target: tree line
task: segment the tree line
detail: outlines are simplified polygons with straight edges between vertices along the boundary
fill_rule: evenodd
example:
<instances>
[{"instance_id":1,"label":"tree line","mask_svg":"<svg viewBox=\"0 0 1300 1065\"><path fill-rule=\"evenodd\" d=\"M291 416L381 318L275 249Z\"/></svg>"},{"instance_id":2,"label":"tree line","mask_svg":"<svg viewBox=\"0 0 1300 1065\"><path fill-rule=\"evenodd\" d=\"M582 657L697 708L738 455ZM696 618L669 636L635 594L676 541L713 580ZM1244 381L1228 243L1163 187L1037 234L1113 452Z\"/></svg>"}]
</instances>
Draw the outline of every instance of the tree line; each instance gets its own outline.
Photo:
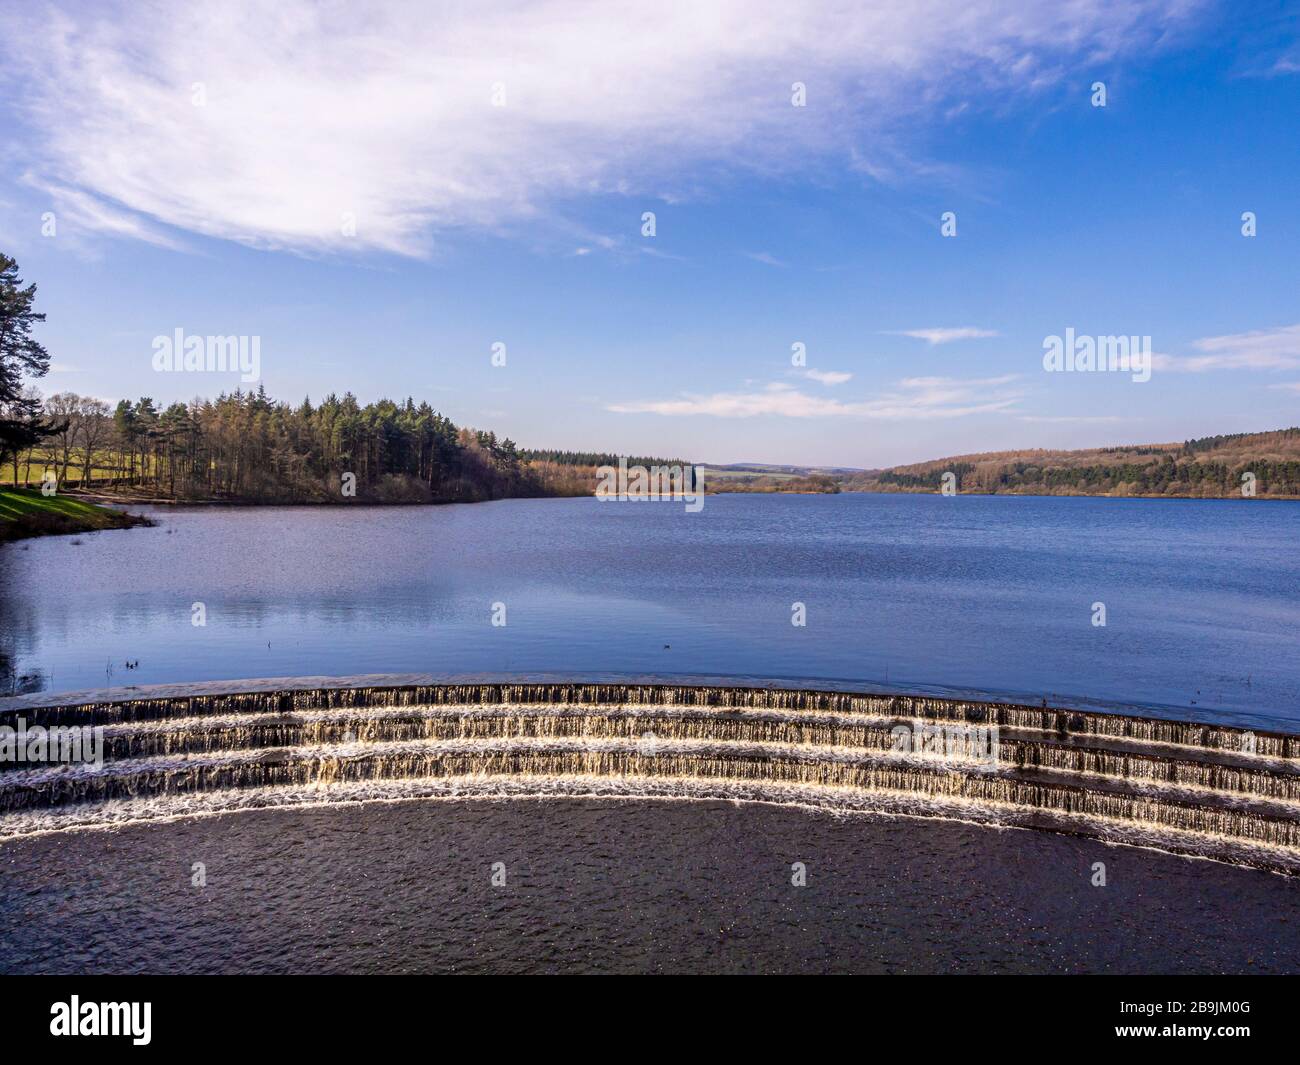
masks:
<instances>
[{"instance_id":1,"label":"tree line","mask_svg":"<svg viewBox=\"0 0 1300 1065\"><path fill-rule=\"evenodd\" d=\"M653 466L690 465L682 459L669 459L641 456L620 456L616 454L601 452L580 452L564 450L538 449L524 449L521 454L525 461L563 465L598 467L603 466L617 466L621 460L625 460L628 466Z\"/></svg>"},{"instance_id":2,"label":"tree line","mask_svg":"<svg viewBox=\"0 0 1300 1065\"><path fill-rule=\"evenodd\" d=\"M385 502L472 501L550 493L542 478L522 457L515 443L494 433L461 428L423 402L382 400L362 406L352 393L294 405L272 399L260 388L160 407L151 397L120 401L113 409L100 400L63 391L47 398L43 407L50 429L43 438L11 453L14 480L30 483L50 470L61 484L112 489L131 488L173 498L220 499L260 502L326 502L348 497Z\"/></svg>"},{"instance_id":3,"label":"tree line","mask_svg":"<svg viewBox=\"0 0 1300 1065\"><path fill-rule=\"evenodd\" d=\"M619 464L617 454L552 450L521 451L511 439L458 426L424 402L381 400L363 406L351 392L294 405L268 397L263 388L162 406L151 397L119 401L113 408L101 399L61 391L45 399L29 382L47 374L51 357L31 332L46 316L34 310L36 285L24 285L14 259L0 252L0 470L8 464L13 484L40 484L52 476L59 485L147 493L179 499L225 499L254 502L327 502L349 497L382 502L464 502L520 496L592 494L597 466ZM673 461L630 457L629 465L673 465Z\"/></svg>"},{"instance_id":4,"label":"tree line","mask_svg":"<svg viewBox=\"0 0 1300 1065\"><path fill-rule=\"evenodd\" d=\"M1300 496L1300 460L1242 459L1236 462L1181 461L1167 452L1159 460L1148 463L1099 463L1076 466L1054 466L1020 462L984 467L965 462L915 472L885 471L877 476L878 483L907 490L940 491L944 472L953 472L960 488L982 492L1007 492L1041 490L1046 493L1116 494L1210 497L1241 496L1244 475L1252 474L1254 490L1260 495ZM1200 445L1186 450L1200 452L1210 449Z\"/></svg>"}]
</instances>

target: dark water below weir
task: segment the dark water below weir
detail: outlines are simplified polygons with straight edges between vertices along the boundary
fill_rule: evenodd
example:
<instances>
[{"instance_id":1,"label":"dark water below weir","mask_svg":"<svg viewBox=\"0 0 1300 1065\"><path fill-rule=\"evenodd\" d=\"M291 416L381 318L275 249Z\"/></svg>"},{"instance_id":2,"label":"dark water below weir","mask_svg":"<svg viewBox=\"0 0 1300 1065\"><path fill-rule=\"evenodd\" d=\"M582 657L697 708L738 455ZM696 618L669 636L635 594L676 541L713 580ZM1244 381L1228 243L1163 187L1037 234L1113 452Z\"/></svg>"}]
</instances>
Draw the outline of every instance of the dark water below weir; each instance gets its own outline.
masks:
<instances>
[{"instance_id":1,"label":"dark water below weir","mask_svg":"<svg viewBox=\"0 0 1300 1065\"><path fill-rule=\"evenodd\" d=\"M430 801L276 810L9 841L0 846L0 972L831 972L1272 973L1300 971L1300 916L1294 908L1294 881L1267 873L1070 837L916 819L842 818L803 809L707 802L556 799L541 801ZM807 865L807 887L789 883L795 860ZM1092 887L1092 864L1106 863L1108 886ZM490 886L494 862L506 863L506 887ZM191 886L194 862L206 865L207 887Z\"/></svg>"},{"instance_id":2,"label":"dark water below weir","mask_svg":"<svg viewBox=\"0 0 1300 1065\"><path fill-rule=\"evenodd\" d=\"M800 678L911 691L961 691L1034 704L1110 703L1183 718L1211 717L1241 727L1300 732L1300 502L842 495L710 497L698 515L673 504L600 503L593 499L507 501L473 506L160 509L157 527L0 546L0 648L35 687L56 691L253 677L398 673L711 675ZM806 606L807 627L790 625L795 601ZM493 602L507 607L505 627L491 625ZM195 602L206 605L206 627L190 624ZM1095 602L1106 604L1106 627L1092 626Z\"/></svg>"}]
</instances>

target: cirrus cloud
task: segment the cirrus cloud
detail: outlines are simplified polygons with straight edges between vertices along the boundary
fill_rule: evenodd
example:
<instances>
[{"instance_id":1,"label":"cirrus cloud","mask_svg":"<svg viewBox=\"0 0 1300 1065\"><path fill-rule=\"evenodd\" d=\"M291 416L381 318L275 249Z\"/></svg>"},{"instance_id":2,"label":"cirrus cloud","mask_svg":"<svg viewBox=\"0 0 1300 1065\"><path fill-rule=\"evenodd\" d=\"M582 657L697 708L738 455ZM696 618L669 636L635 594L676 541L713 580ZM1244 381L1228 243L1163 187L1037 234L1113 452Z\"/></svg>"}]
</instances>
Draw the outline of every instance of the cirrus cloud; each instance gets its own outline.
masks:
<instances>
[{"instance_id":1,"label":"cirrus cloud","mask_svg":"<svg viewBox=\"0 0 1300 1065\"><path fill-rule=\"evenodd\" d=\"M1157 354L1153 357L1153 368L1177 372L1198 373L1222 370L1286 370L1300 368L1300 324L1204 338L1194 341L1192 345L1200 354L1184 356Z\"/></svg>"},{"instance_id":2,"label":"cirrus cloud","mask_svg":"<svg viewBox=\"0 0 1300 1065\"><path fill-rule=\"evenodd\" d=\"M1061 80L1075 63L1095 64L1127 51L1146 56L1190 19L1190 0L1089 0L1008 8L997 0L941 0L864 4L830 0L723 0L691 5L635 0L557 0L437 7L399 0L368 3L230 0L219 4L119 3L79 8L55 0L0 14L0 45L7 95L27 121L8 157L36 180L82 197L82 217L116 236L160 240L155 224L254 246L312 253L339 249L425 255L439 234L465 227L494 231L530 220L551 222L568 201L605 193L674 199L677 187L699 188L700 175L740 167L765 173L810 172L829 156L879 181L933 165L909 159L905 131L959 103L1036 93ZM790 106L795 81L807 86L807 107Z\"/></svg>"},{"instance_id":3,"label":"cirrus cloud","mask_svg":"<svg viewBox=\"0 0 1300 1065\"><path fill-rule=\"evenodd\" d=\"M932 346L965 339L996 337L1000 335L997 331L973 327L937 327L908 330L885 331L884 335L904 336L927 341Z\"/></svg>"},{"instance_id":4,"label":"cirrus cloud","mask_svg":"<svg viewBox=\"0 0 1300 1065\"><path fill-rule=\"evenodd\" d=\"M802 371L803 376L827 386L834 386L845 383L852 379L853 373L841 371L826 371L810 368Z\"/></svg>"},{"instance_id":5,"label":"cirrus cloud","mask_svg":"<svg viewBox=\"0 0 1300 1065\"><path fill-rule=\"evenodd\" d=\"M669 416L708 416L726 418L773 416L796 418L847 417L883 420L913 420L950 418L1011 410L1022 393L1011 387L1017 375L1006 375L992 378L961 380L943 377L921 377L902 379L895 389L868 400L848 401L809 395L786 383L773 383L760 390L712 393L707 395L687 394L675 399L610 404L605 409L619 413L647 413Z\"/></svg>"}]
</instances>

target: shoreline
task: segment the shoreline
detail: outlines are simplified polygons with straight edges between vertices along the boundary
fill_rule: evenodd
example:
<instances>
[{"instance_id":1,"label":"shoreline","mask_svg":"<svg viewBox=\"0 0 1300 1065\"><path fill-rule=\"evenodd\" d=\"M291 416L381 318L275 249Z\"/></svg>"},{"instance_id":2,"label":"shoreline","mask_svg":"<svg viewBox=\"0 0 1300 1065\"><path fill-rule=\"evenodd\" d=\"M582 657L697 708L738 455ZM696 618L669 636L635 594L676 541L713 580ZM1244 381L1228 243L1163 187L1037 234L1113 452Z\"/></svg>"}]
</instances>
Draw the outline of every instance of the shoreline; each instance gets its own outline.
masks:
<instances>
[{"instance_id":1,"label":"shoreline","mask_svg":"<svg viewBox=\"0 0 1300 1065\"><path fill-rule=\"evenodd\" d=\"M466 505L524 499L594 499L596 494L528 495L476 500L375 500L355 498L347 501L321 500L272 500L122 496L99 492L85 493L73 491L60 494L93 505L111 507L140 506L176 507L208 507L225 506L235 508L282 507L318 508L359 506L391 508ZM1262 495L1246 498L1239 495L1207 496L1150 494L1120 495L1087 493L979 492L957 491L954 496L987 498L1076 499L1225 502L1257 503L1262 502L1300 502L1300 495ZM927 490L863 490L843 489L839 492L765 490L711 491L706 488L703 494L706 498L712 496L922 496L943 494Z\"/></svg>"},{"instance_id":2,"label":"shoreline","mask_svg":"<svg viewBox=\"0 0 1300 1065\"><path fill-rule=\"evenodd\" d=\"M37 490L0 488L0 545L31 539L52 536L83 535L108 530L154 526L154 522L146 516L128 513L116 507L130 504L104 506L66 493L44 496Z\"/></svg>"}]
</instances>

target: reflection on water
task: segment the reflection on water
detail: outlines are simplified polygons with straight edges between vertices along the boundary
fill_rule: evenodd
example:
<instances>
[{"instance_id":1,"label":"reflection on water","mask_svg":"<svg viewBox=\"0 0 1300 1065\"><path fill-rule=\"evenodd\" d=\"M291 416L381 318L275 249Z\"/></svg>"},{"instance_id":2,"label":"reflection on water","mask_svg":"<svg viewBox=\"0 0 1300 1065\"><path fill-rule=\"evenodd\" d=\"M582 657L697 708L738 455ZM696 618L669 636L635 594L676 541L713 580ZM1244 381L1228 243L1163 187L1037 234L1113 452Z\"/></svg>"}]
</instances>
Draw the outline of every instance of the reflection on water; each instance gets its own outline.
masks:
<instances>
[{"instance_id":1,"label":"reflection on water","mask_svg":"<svg viewBox=\"0 0 1300 1065\"><path fill-rule=\"evenodd\" d=\"M602 504L592 499L528 500L428 508L158 508L158 527L0 547L0 649L13 658L13 671L50 690L229 678L403 672L603 672L781 676L956 687L1029 700L1070 697L1211 711L1232 723L1300 730L1300 665L1294 642L1300 627L1300 503L848 495L711 497L699 515L668 504ZM806 604L807 627L790 625L793 603ZM1106 627L1091 624L1096 602L1106 603ZM494 603L506 604L506 625L492 625ZM191 625L194 603L203 603L207 625Z\"/></svg>"}]
</instances>

